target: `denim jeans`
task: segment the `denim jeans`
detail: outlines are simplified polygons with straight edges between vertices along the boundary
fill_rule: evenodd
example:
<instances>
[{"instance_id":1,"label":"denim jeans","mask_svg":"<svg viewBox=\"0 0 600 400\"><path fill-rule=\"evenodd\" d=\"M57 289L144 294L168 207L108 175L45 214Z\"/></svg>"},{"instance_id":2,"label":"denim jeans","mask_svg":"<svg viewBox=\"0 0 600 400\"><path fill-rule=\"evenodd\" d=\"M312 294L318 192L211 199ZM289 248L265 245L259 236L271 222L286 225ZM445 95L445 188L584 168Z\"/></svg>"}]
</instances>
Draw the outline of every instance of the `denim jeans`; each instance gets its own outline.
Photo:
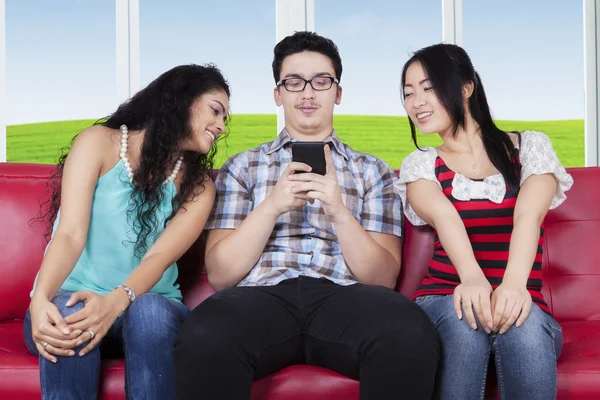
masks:
<instances>
[{"instance_id":1,"label":"denim jeans","mask_svg":"<svg viewBox=\"0 0 600 400\"><path fill-rule=\"evenodd\" d=\"M464 316L460 321L454 312L453 295L446 296L425 296L417 298L416 302L428 315L438 331L442 347L442 359L439 366L437 384L440 399L453 399L467 400L484 398L487 370L490 355L494 355L500 398L512 400L522 399L533 400L547 400L556 398L556 363L562 347L562 330L559 324L549 315L533 303L527 320L519 327L513 326L503 334L495 333L487 334L478 322L477 330L472 329Z\"/></svg>"},{"instance_id":2,"label":"denim jeans","mask_svg":"<svg viewBox=\"0 0 600 400\"><path fill-rule=\"evenodd\" d=\"M175 399L173 363L173 343L179 328L190 311L185 305L158 294L148 293L137 298L124 313L119 316L105 337L122 344L125 361L125 390L127 399ZM43 399L78 400L96 399L97 395L101 365L101 350L99 344L81 358L77 353L87 345L87 342L75 348L75 356L67 357L57 356L57 364L53 363L40 356L33 340L30 314L27 310L24 326L24 336L27 347L35 355L39 355L40 367L40 380ZM80 302L70 307L65 306L72 292L59 291L53 300L63 318L84 308L84 303Z\"/></svg>"}]
</instances>

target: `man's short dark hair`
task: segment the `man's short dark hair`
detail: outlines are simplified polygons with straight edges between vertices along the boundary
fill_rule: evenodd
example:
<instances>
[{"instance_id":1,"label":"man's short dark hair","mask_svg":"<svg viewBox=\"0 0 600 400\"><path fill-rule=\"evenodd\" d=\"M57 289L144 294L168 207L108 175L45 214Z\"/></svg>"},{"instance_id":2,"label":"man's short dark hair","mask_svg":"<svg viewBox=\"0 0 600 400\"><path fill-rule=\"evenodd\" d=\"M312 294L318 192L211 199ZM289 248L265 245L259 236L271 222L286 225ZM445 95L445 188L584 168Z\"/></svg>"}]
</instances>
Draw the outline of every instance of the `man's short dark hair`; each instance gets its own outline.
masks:
<instances>
[{"instance_id":1,"label":"man's short dark hair","mask_svg":"<svg viewBox=\"0 0 600 400\"><path fill-rule=\"evenodd\" d=\"M281 40L274 48L274 57L272 66L275 83L280 80L281 69L283 61L287 56L307 51L319 53L330 58L334 69L336 78L341 82L342 68L342 64L338 49L334 42L313 32L299 31Z\"/></svg>"}]
</instances>

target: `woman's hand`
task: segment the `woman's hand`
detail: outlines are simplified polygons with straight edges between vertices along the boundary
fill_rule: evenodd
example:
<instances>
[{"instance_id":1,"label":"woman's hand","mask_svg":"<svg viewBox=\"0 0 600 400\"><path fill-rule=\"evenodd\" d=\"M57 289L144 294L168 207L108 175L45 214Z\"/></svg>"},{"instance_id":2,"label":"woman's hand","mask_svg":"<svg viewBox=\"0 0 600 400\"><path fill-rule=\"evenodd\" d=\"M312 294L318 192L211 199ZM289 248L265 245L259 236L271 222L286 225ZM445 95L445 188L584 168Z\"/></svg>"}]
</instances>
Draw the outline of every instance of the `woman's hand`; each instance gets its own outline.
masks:
<instances>
[{"instance_id":1,"label":"woman's hand","mask_svg":"<svg viewBox=\"0 0 600 400\"><path fill-rule=\"evenodd\" d=\"M506 332L514 323L517 328L524 323L528 316L531 309L532 302L532 298L525 285L514 284L510 282L504 282L496 288L492 295L493 325L493 330L502 334Z\"/></svg>"},{"instance_id":2,"label":"woman's hand","mask_svg":"<svg viewBox=\"0 0 600 400\"><path fill-rule=\"evenodd\" d=\"M75 304L79 301L84 301L85 305L83 309L75 313L68 316L64 319L70 329L82 331L76 344L77 346L89 340L87 346L79 352L80 357L87 354L92 348L96 346L107 333L114 323L117 318L129 305L129 301L125 293L117 293L120 291L114 291L105 296L100 295L90 291L85 291L81 292L76 292L72 294L66 305L71 306Z\"/></svg>"},{"instance_id":3,"label":"woman's hand","mask_svg":"<svg viewBox=\"0 0 600 400\"><path fill-rule=\"evenodd\" d=\"M469 324L473 329L477 329L477 322L475 318L474 311L480 323L486 332L490 333L493 326L492 311L490 300L492 292L492 288L490 284L483 274L482 275L463 280L455 289L454 294L454 305L455 311L459 319L462 319L463 310Z\"/></svg>"},{"instance_id":4,"label":"woman's hand","mask_svg":"<svg viewBox=\"0 0 600 400\"><path fill-rule=\"evenodd\" d=\"M64 356L73 356L74 352L73 348L77 346L78 337L81 333L81 330L75 329L70 329L55 305L47 299L42 296L34 296L31 301L29 309L31 318L32 332L32 336L39 353L46 359L54 363L58 362L55 355Z\"/></svg>"}]
</instances>

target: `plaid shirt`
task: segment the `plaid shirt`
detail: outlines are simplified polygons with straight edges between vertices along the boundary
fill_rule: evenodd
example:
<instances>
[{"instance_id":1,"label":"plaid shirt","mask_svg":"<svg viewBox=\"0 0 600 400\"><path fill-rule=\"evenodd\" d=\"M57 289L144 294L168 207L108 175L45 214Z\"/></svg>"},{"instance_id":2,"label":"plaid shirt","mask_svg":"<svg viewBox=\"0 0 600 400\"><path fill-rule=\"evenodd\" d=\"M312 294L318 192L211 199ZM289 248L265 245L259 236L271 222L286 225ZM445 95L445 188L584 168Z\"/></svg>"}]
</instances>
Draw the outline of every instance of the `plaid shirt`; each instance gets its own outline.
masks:
<instances>
[{"instance_id":1,"label":"plaid shirt","mask_svg":"<svg viewBox=\"0 0 600 400\"><path fill-rule=\"evenodd\" d=\"M284 213L279 218L259 260L238 286L265 286L274 285L284 280L302 276L325 278L344 286L358 282L344 261L334 226L325 215L317 199L313 204L307 203L303 209ZM270 193L292 158L291 149L292 139L284 128L274 141L236 155L229 159L220 170L216 180L217 197L206 229L235 229ZM394 190L393 185L397 178L395 172L384 162L370 155L357 152L340 142L335 132L325 141L333 144L332 155L337 174L342 200L365 230L401 236L401 200Z\"/></svg>"}]
</instances>

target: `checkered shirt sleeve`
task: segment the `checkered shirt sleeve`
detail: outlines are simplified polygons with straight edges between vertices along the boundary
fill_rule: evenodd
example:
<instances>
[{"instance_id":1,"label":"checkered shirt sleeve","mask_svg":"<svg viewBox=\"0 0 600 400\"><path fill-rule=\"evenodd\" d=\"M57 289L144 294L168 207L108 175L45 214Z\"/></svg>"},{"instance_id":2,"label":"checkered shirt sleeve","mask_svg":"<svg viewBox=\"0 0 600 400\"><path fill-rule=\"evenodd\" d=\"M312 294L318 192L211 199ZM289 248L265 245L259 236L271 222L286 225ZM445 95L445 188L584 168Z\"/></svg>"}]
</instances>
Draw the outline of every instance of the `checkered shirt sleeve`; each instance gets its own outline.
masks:
<instances>
[{"instance_id":1,"label":"checkered shirt sleeve","mask_svg":"<svg viewBox=\"0 0 600 400\"><path fill-rule=\"evenodd\" d=\"M217 229L236 229L241 223L250 213L252 209L252 197L249 189L247 185L247 162L244 158L244 152L229 159L220 169L215 181L216 193L216 197L211 214L205 228L206 230Z\"/></svg>"}]
</instances>

